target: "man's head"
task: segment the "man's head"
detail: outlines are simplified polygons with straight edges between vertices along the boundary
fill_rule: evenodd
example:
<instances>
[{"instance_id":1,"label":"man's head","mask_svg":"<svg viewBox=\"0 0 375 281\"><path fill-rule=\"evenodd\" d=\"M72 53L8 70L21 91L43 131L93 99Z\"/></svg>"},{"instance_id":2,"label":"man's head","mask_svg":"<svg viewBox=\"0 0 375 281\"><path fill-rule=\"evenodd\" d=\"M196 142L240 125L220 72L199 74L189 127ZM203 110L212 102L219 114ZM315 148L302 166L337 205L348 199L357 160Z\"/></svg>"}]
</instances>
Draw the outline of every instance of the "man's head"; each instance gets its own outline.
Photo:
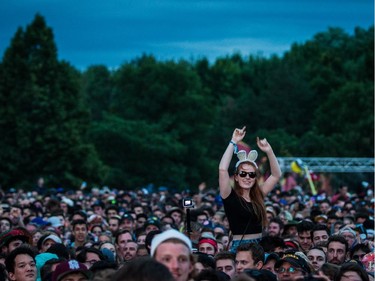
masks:
<instances>
[{"instance_id":1,"label":"man's head","mask_svg":"<svg viewBox=\"0 0 375 281\"><path fill-rule=\"evenodd\" d=\"M8 272L8 276L10 281L35 281L37 277L37 273L35 257L35 253L29 247L25 246L20 246L9 253L5 261L5 265Z\"/></svg>"},{"instance_id":2,"label":"man's head","mask_svg":"<svg viewBox=\"0 0 375 281\"><path fill-rule=\"evenodd\" d=\"M32 241L32 237L30 233L24 228L20 227L18 227L1 234L0 238L0 242L1 252L7 255L8 254L15 249L25 243L31 245Z\"/></svg>"},{"instance_id":3,"label":"man's head","mask_svg":"<svg viewBox=\"0 0 375 281\"><path fill-rule=\"evenodd\" d=\"M147 234L152 231L160 230L161 227L159 219L156 217L151 217L153 218L148 218L145 222L143 228L144 226L145 233Z\"/></svg>"},{"instance_id":4,"label":"man's head","mask_svg":"<svg viewBox=\"0 0 375 281\"><path fill-rule=\"evenodd\" d=\"M136 226L137 230L139 228L143 228L145 223L146 222L148 218L146 214L142 213L136 215Z\"/></svg>"},{"instance_id":5,"label":"man's head","mask_svg":"<svg viewBox=\"0 0 375 281\"><path fill-rule=\"evenodd\" d=\"M283 236L294 237L296 237L298 232L297 231L297 226L298 222L294 220L290 220L292 221L288 221L284 226Z\"/></svg>"},{"instance_id":6,"label":"man's head","mask_svg":"<svg viewBox=\"0 0 375 281\"><path fill-rule=\"evenodd\" d=\"M126 244L130 241L130 242L133 241L133 237L130 231L128 230L121 230L116 234L115 239L115 244L118 250L119 254L123 259L124 257Z\"/></svg>"},{"instance_id":7,"label":"man's head","mask_svg":"<svg viewBox=\"0 0 375 281\"><path fill-rule=\"evenodd\" d=\"M143 206L139 203L133 205L133 210L136 215L144 213L144 211Z\"/></svg>"},{"instance_id":8,"label":"man's head","mask_svg":"<svg viewBox=\"0 0 375 281\"><path fill-rule=\"evenodd\" d=\"M77 256L77 261L83 264L89 269L97 262L100 261L105 260L104 254L99 250L95 248L84 248Z\"/></svg>"},{"instance_id":9,"label":"man's head","mask_svg":"<svg viewBox=\"0 0 375 281\"><path fill-rule=\"evenodd\" d=\"M328 239L327 252L327 261L330 263L337 264L335 265L340 265L344 263L347 257L348 249L348 243L344 237L340 235L333 235Z\"/></svg>"},{"instance_id":10,"label":"man's head","mask_svg":"<svg viewBox=\"0 0 375 281\"><path fill-rule=\"evenodd\" d=\"M273 207L271 206L267 206L266 209L266 213L267 221L269 222L274 218L276 217L276 213Z\"/></svg>"},{"instance_id":11,"label":"man's head","mask_svg":"<svg viewBox=\"0 0 375 281\"><path fill-rule=\"evenodd\" d=\"M100 216L104 217L105 215L105 206L104 202L103 202L99 200L98 200L94 202L91 207L93 209L94 213Z\"/></svg>"},{"instance_id":12,"label":"man's head","mask_svg":"<svg viewBox=\"0 0 375 281\"><path fill-rule=\"evenodd\" d=\"M269 224L268 227L268 235L271 236L281 236L284 228L284 224L280 218L276 217L272 219L271 219Z\"/></svg>"},{"instance_id":13,"label":"man's head","mask_svg":"<svg viewBox=\"0 0 375 281\"><path fill-rule=\"evenodd\" d=\"M336 210L334 214L331 209L330 213L327 216L327 224L326 224L328 228L328 229L332 230L332 224L334 224L339 218L336 214L337 210L341 210L341 208L340 207L336 207Z\"/></svg>"},{"instance_id":14,"label":"man's head","mask_svg":"<svg viewBox=\"0 0 375 281\"><path fill-rule=\"evenodd\" d=\"M148 251L145 245L143 244L139 245L138 243L137 247L136 256L138 257L142 257L146 256L148 257L149 255Z\"/></svg>"},{"instance_id":15,"label":"man's head","mask_svg":"<svg viewBox=\"0 0 375 281\"><path fill-rule=\"evenodd\" d=\"M9 217L12 221L13 226L14 225L17 225L19 223L21 216L22 218L22 213L23 211L21 205L16 204L12 204L11 208L10 209L10 213Z\"/></svg>"},{"instance_id":16,"label":"man's head","mask_svg":"<svg viewBox=\"0 0 375 281\"><path fill-rule=\"evenodd\" d=\"M311 231L311 233L312 241L314 246L318 246L319 243L326 241L328 241L328 240L330 233L330 232L327 226L322 224L318 224L317 223Z\"/></svg>"},{"instance_id":17,"label":"man's head","mask_svg":"<svg viewBox=\"0 0 375 281\"><path fill-rule=\"evenodd\" d=\"M365 281L370 280L369 275L363 267L357 263L353 262L350 262L343 264L336 275L335 280L346 281L365 280Z\"/></svg>"},{"instance_id":18,"label":"man's head","mask_svg":"<svg viewBox=\"0 0 375 281\"><path fill-rule=\"evenodd\" d=\"M114 216L118 216L119 215L118 211L118 207L115 205L111 205L107 207L105 211L106 216L109 218Z\"/></svg>"},{"instance_id":19,"label":"man's head","mask_svg":"<svg viewBox=\"0 0 375 281\"><path fill-rule=\"evenodd\" d=\"M133 232L133 231L135 227L135 222L134 218L131 214L127 213L123 215L120 222L120 229L129 230L127 231Z\"/></svg>"},{"instance_id":20,"label":"man's head","mask_svg":"<svg viewBox=\"0 0 375 281\"><path fill-rule=\"evenodd\" d=\"M208 220L208 216L207 213L206 213L202 210L198 210L196 214L196 222L200 223L200 224L204 225L204 223Z\"/></svg>"},{"instance_id":21,"label":"man's head","mask_svg":"<svg viewBox=\"0 0 375 281\"><path fill-rule=\"evenodd\" d=\"M331 205L329 201L330 200L324 199L326 200L322 200L319 204L319 211L323 214L327 214L330 210L331 209Z\"/></svg>"},{"instance_id":22,"label":"man's head","mask_svg":"<svg viewBox=\"0 0 375 281\"><path fill-rule=\"evenodd\" d=\"M109 229L110 230L112 234L114 234L119 230L120 224L121 219L120 216L116 215L114 216L109 217L108 221Z\"/></svg>"},{"instance_id":23,"label":"man's head","mask_svg":"<svg viewBox=\"0 0 375 281\"><path fill-rule=\"evenodd\" d=\"M0 220L0 232L3 233L10 230L12 226L12 222L9 217L1 217Z\"/></svg>"},{"instance_id":24,"label":"man's head","mask_svg":"<svg viewBox=\"0 0 375 281\"><path fill-rule=\"evenodd\" d=\"M348 242L349 250L354 244L355 246L356 240L356 233L353 229L348 226L345 226L339 230L339 234L343 236L346 240Z\"/></svg>"},{"instance_id":25,"label":"man's head","mask_svg":"<svg viewBox=\"0 0 375 281\"><path fill-rule=\"evenodd\" d=\"M242 272L246 269L261 269L263 265L264 259L264 252L263 248L259 245L255 243L245 243L237 247L236 252L235 263L236 261L236 269L237 273L241 273Z\"/></svg>"},{"instance_id":26,"label":"man's head","mask_svg":"<svg viewBox=\"0 0 375 281\"><path fill-rule=\"evenodd\" d=\"M87 239L88 233L88 227L86 221L82 220L76 220L72 222L72 234L73 234L75 239L75 243L78 244L82 245Z\"/></svg>"},{"instance_id":27,"label":"man's head","mask_svg":"<svg viewBox=\"0 0 375 281\"><path fill-rule=\"evenodd\" d=\"M128 241L125 246L124 250L123 257L125 261L129 261L135 258L137 255L138 244L136 242L132 241Z\"/></svg>"},{"instance_id":28,"label":"man's head","mask_svg":"<svg viewBox=\"0 0 375 281\"><path fill-rule=\"evenodd\" d=\"M170 215L174 220L175 224L178 226L180 225L182 221L184 216L184 213L180 208L176 207L172 207L168 213L169 217Z\"/></svg>"},{"instance_id":29,"label":"man's head","mask_svg":"<svg viewBox=\"0 0 375 281\"><path fill-rule=\"evenodd\" d=\"M323 264L327 262L326 254L325 253L323 249L319 247L313 247L307 252L307 256L315 271L318 272L323 265Z\"/></svg>"},{"instance_id":30,"label":"man's head","mask_svg":"<svg viewBox=\"0 0 375 281\"><path fill-rule=\"evenodd\" d=\"M282 259L275 263L275 268L277 275L279 281L287 281L294 280L295 278L304 276L311 273L311 270L308 263L305 259L304 254L300 252L297 252L284 255Z\"/></svg>"},{"instance_id":31,"label":"man's head","mask_svg":"<svg viewBox=\"0 0 375 281\"><path fill-rule=\"evenodd\" d=\"M303 251L306 252L310 249L312 245L311 230L313 229L314 225L312 222L305 220L304 220L299 223L298 223L297 227L298 237L298 241Z\"/></svg>"},{"instance_id":32,"label":"man's head","mask_svg":"<svg viewBox=\"0 0 375 281\"><path fill-rule=\"evenodd\" d=\"M217 241L213 238L215 237L202 237L199 239L198 246L198 251L204 253L214 256L217 252L218 250L218 246Z\"/></svg>"},{"instance_id":33,"label":"man's head","mask_svg":"<svg viewBox=\"0 0 375 281\"><path fill-rule=\"evenodd\" d=\"M360 243L361 244L357 244L352 248L350 250L350 259L353 259L358 261L362 261L362 260L366 254L371 252L371 251L370 247L366 244Z\"/></svg>"},{"instance_id":34,"label":"man's head","mask_svg":"<svg viewBox=\"0 0 375 281\"><path fill-rule=\"evenodd\" d=\"M52 275L52 281L86 281L90 279L91 275L90 271L89 271L85 265L81 263L76 260L68 260L70 261L61 262L56 268Z\"/></svg>"},{"instance_id":35,"label":"man's head","mask_svg":"<svg viewBox=\"0 0 375 281\"><path fill-rule=\"evenodd\" d=\"M187 281L189 278L189 274L192 272L193 268L192 243L188 237L174 229L170 229L161 233L157 235L152 239L151 246L151 256L166 266L167 266L170 271L176 280L177 281Z\"/></svg>"},{"instance_id":36,"label":"man's head","mask_svg":"<svg viewBox=\"0 0 375 281\"><path fill-rule=\"evenodd\" d=\"M60 208L63 212L64 214L68 214L72 209L74 206L74 201L69 198L65 197L62 197L60 204Z\"/></svg>"},{"instance_id":37,"label":"man's head","mask_svg":"<svg viewBox=\"0 0 375 281\"><path fill-rule=\"evenodd\" d=\"M160 220L163 225L167 225L175 227L176 225L174 220L171 216L167 215L166 215L161 218L160 219ZM196 222L192 221L191 223L192 225Z\"/></svg>"},{"instance_id":38,"label":"man's head","mask_svg":"<svg viewBox=\"0 0 375 281\"><path fill-rule=\"evenodd\" d=\"M53 245L57 243L62 243L62 241L58 236L54 234L51 234L44 238L41 247L41 252L45 252Z\"/></svg>"},{"instance_id":39,"label":"man's head","mask_svg":"<svg viewBox=\"0 0 375 281\"><path fill-rule=\"evenodd\" d=\"M271 254L266 253L265 256L265 261L263 266L262 269L271 271L272 273L276 275L275 267L276 261L277 263L280 259L279 255L276 253L269 253Z\"/></svg>"},{"instance_id":40,"label":"man's head","mask_svg":"<svg viewBox=\"0 0 375 281\"><path fill-rule=\"evenodd\" d=\"M197 252L193 254L194 258L194 270L195 274L199 275L202 271L207 270L213 270L216 268L215 263L213 256L204 253L198 252Z\"/></svg>"},{"instance_id":41,"label":"man's head","mask_svg":"<svg viewBox=\"0 0 375 281\"><path fill-rule=\"evenodd\" d=\"M225 252L220 252L216 254L214 258L216 266L216 270L221 271L225 273L232 278L236 275L235 258L235 254L232 254L234 253L227 251L223 251Z\"/></svg>"}]
</instances>

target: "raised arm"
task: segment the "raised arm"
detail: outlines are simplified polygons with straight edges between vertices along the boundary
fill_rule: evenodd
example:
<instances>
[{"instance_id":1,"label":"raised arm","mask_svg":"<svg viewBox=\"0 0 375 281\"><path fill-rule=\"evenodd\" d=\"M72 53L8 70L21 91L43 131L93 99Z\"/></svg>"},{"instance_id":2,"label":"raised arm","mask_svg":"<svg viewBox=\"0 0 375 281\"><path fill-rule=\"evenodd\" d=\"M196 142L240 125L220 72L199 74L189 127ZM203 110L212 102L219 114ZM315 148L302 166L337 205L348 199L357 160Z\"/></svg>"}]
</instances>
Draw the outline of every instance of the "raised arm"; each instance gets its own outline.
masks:
<instances>
[{"instance_id":1,"label":"raised arm","mask_svg":"<svg viewBox=\"0 0 375 281\"><path fill-rule=\"evenodd\" d=\"M235 146L237 143L243 139L246 133L246 128L245 126L241 129L236 128L232 134L232 138L227 147L221 159L219 166L219 182L220 194L222 198L227 198L229 195L231 191L229 172L228 171L231 160L234 152Z\"/></svg>"},{"instance_id":2,"label":"raised arm","mask_svg":"<svg viewBox=\"0 0 375 281\"><path fill-rule=\"evenodd\" d=\"M278 182L281 176L281 171L276 157L270 145L267 141L266 139L259 139L259 137L257 137L257 144L260 150L261 150L266 153L267 156L270 164L271 174L263 184L261 187L261 189L265 197L272 189L273 189Z\"/></svg>"}]
</instances>

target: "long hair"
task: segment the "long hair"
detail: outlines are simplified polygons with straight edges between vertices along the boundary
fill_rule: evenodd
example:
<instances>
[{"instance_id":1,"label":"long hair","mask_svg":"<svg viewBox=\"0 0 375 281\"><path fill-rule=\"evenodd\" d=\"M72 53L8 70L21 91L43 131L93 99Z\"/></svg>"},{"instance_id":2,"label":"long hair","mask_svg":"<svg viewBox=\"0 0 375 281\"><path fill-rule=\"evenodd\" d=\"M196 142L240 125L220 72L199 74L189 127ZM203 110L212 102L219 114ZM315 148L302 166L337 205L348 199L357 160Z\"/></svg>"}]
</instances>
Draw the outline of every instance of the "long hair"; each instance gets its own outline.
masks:
<instances>
[{"instance_id":1,"label":"long hair","mask_svg":"<svg viewBox=\"0 0 375 281\"><path fill-rule=\"evenodd\" d=\"M237 174L240 167L245 163L253 166L256 172L256 180L254 186L250 188L249 195L251 201L253 205L255 215L262 224L262 227L265 228L267 224L266 209L265 210L264 200L264 196L260 188L259 183L260 174L259 171L253 163L249 162L245 162L240 164L237 168L235 172L235 174ZM234 190L238 196L239 195L241 202L243 201L246 205L246 201L242 198L243 192L243 190L239 185L237 181L234 181Z\"/></svg>"}]
</instances>

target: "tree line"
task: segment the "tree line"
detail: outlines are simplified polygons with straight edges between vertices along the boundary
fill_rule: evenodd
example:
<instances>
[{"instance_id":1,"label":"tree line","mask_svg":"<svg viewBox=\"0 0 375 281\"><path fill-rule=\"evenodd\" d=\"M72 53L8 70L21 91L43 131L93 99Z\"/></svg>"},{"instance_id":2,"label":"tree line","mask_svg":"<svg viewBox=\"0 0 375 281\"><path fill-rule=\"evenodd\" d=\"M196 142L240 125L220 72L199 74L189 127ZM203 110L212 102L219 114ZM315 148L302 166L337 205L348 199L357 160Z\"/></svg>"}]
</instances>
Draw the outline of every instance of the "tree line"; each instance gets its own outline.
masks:
<instances>
[{"instance_id":1,"label":"tree line","mask_svg":"<svg viewBox=\"0 0 375 281\"><path fill-rule=\"evenodd\" d=\"M94 65L80 72L68 62L59 60L52 29L48 27L44 17L38 14L28 26L17 30L3 56L0 66L0 175L2 186L31 188L37 177L44 176L51 186L78 187L83 180L92 185L105 185L127 189L153 184L176 188L193 188L203 181L213 187L217 186L217 171L218 163L235 127L247 126L246 143L255 148L255 137L266 137L272 145L277 156L303 157L374 157L374 27L356 28L351 35L338 28L331 28L300 44L292 44L290 50L281 56L274 55L268 58L256 55L232 54L210 62L205 58L192 61L183 60L157 61L153 55L142 55L122 64L117 70L111 70L103 65Z\"/></svg>"}]
</instances>

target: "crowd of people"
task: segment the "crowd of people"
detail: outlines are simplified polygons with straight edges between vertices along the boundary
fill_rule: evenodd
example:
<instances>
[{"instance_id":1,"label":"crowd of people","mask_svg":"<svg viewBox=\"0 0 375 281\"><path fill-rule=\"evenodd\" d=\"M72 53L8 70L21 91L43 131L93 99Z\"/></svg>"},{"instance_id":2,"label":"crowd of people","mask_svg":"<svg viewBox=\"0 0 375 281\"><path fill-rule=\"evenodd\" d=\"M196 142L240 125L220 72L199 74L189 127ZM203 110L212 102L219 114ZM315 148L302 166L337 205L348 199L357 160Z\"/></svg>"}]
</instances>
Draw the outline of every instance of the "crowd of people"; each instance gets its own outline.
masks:
<instances>
[{"instance_id":1,"label":"crowd of people","mask_svg":"<svg viewBox=\"0 0 375 281\"><path fill-rule=\"evenodd\" d=\"M104 281L132 281L245 280L316 280L353 281L374 279L374 199L371 192L365 192L360 196L348 192L347 186L340 186L333 196L323 193L313 195L299 188L283 192L280 182L281 172L271 147L265 139L257 139L258 147L267 155L271 168L268 177L261 176L256 161L256 152L239 152L237 146L245 135L245 128L236 129L219 165L219 188L209 188L202 184L196 193L190 191L172 192L164 187L153 190L119 190L106 187L74 190L47 188L41 183L34 191L26 192L22 190L10 189L1 191L0 228L0 280L19 281L83 281L87 280ZM228 172L233 152L239 157L233 177ZM372 191L373 187L368 185L367 190ZM184 204L186 198L190 204Z\"/></svg>"}]
</instances>

